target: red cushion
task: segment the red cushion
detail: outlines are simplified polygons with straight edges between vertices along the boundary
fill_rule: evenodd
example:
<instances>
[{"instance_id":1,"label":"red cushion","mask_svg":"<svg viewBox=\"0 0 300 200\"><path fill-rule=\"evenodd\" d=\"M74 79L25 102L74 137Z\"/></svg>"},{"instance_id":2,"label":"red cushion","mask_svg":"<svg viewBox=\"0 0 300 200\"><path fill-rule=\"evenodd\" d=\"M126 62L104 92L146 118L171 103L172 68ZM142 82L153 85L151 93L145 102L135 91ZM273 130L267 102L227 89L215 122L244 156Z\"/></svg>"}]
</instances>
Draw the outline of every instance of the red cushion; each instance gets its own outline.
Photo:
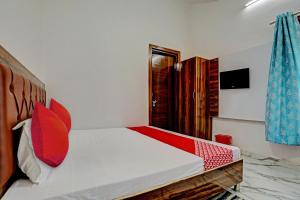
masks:
<instances>
[{"instance_id":1,"label":"red cushion","mask_svg":"<svg viewBox=\"0 0 300 200\"><path fill-rule=\"evenodd\" d=\"M68 132L66 127L62 120L53 112L49 110L39 103L36 103L34 111L32 115L32 121L31 128L32 142L35 155L42 161L50 166L55 167L62 163L66 156L69 148Z\"/></svg>"},{"instance_id":2,"label":"red cushion","mask_svg":"<svg viewBox=\"0 0 300 200\"><path fill-rule=\"evenodd\" d=\"M51 99L50 104L50 110L51 110L57 114L60 119L64 122L67 128L68 132L70 131L71 127L71 118L70 114L66 108L61 104L56 101L57 100Z\"/></svg>"},{"instance_id":3,"label":"red cushion","mask_svg":"<svg viewBox=\"0 0 300 200\"><path fill-rule=\"evenodd\" d=\"M216 135L215 136L216 142L222 143L224 144L231 145L232 143L232 136L228 135L218 134Z\"/></svg>"}]
</instances>

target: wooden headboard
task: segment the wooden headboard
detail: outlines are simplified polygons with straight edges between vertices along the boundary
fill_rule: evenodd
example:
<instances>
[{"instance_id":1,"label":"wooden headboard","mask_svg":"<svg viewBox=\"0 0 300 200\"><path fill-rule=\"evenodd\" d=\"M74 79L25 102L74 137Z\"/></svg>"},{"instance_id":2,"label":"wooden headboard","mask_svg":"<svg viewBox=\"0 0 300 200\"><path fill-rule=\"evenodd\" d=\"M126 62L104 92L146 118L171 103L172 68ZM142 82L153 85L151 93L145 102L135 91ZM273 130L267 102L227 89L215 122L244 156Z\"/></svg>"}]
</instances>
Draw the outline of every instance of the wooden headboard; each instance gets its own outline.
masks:
<instances>
[{"instance_id":1,"label":"wooden headboard","mask_svg":"<svg viewBox=\"0 0 300 200\"><path fill-rule=\"evenodd\" d=\"M4 193L5 191L13 181L15 176L17 167L16 152L18 144L15 139L17 134L12 134L12 128L19 122L28 118L30 118L34 107L34 103L38 101L45 105L46 99L45 85L0 45L0 198Z\"/></svg>"}]
</instances>

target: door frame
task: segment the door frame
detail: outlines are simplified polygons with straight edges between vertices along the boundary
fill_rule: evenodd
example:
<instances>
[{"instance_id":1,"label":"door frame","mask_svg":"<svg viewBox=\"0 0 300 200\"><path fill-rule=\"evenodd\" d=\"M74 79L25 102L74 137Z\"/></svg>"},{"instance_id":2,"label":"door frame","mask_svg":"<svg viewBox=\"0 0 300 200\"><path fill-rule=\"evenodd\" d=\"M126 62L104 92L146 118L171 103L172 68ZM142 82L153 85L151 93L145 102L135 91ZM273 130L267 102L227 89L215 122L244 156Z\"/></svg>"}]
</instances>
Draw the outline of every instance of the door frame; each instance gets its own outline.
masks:
<instances>
[{"instance_id":1,"label":"door frame","mask_svg":"<svg viewBox=\"0 0 300 200\"><path fill-rule=\"evenodd\" d=\"M148 101L149 119L149 125L152 125L152 55L156 52L160 52L167 55L174 56L175 56L176 60L177 63L181 62L181 52L179 51L168 48L167 48L152 44L149 44L148 63Z\"/></svg>"}]
</instances>

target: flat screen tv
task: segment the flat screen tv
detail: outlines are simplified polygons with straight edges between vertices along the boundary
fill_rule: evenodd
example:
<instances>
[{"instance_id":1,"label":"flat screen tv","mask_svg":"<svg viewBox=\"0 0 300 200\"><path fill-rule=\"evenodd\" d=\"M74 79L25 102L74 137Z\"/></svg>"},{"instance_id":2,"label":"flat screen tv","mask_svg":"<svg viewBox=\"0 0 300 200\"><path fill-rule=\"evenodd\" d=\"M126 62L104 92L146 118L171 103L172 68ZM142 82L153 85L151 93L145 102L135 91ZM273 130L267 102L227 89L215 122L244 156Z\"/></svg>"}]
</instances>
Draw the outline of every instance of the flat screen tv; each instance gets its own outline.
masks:
<instances>
[{"instance_id":1,"label":"flat screen tv","mask_svg":"<svg viewBox=\"0 0 300 200\"><path fill-rule=\"evenodd\" d=\"M249 88L250 86L249 72L249 68L244 68L242 69L220 72L220 88L223 89L236 89Z\"/></svg>"}]
</instances>

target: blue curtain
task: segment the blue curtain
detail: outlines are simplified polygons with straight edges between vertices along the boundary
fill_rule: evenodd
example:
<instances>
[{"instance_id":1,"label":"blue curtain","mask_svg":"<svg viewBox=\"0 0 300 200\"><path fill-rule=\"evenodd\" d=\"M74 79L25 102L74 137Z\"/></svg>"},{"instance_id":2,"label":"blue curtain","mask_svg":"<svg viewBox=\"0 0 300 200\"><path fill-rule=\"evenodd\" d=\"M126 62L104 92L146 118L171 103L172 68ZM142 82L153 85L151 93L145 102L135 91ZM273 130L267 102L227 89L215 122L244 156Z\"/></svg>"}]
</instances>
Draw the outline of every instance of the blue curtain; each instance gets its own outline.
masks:
<instances>
[{"instance_id":1,"label":"blue curtain","mask_svg":"<svg viewBox=\"0 0 300 200\"><path fill-rule=\"evenodd\" d=\"M273 143L292 145L300 145L300 26L298 20L292 13L288 12L277 16L275 27L274 38L269 73L266 109L266 139Z\"/></svg>"}]
</instances>

